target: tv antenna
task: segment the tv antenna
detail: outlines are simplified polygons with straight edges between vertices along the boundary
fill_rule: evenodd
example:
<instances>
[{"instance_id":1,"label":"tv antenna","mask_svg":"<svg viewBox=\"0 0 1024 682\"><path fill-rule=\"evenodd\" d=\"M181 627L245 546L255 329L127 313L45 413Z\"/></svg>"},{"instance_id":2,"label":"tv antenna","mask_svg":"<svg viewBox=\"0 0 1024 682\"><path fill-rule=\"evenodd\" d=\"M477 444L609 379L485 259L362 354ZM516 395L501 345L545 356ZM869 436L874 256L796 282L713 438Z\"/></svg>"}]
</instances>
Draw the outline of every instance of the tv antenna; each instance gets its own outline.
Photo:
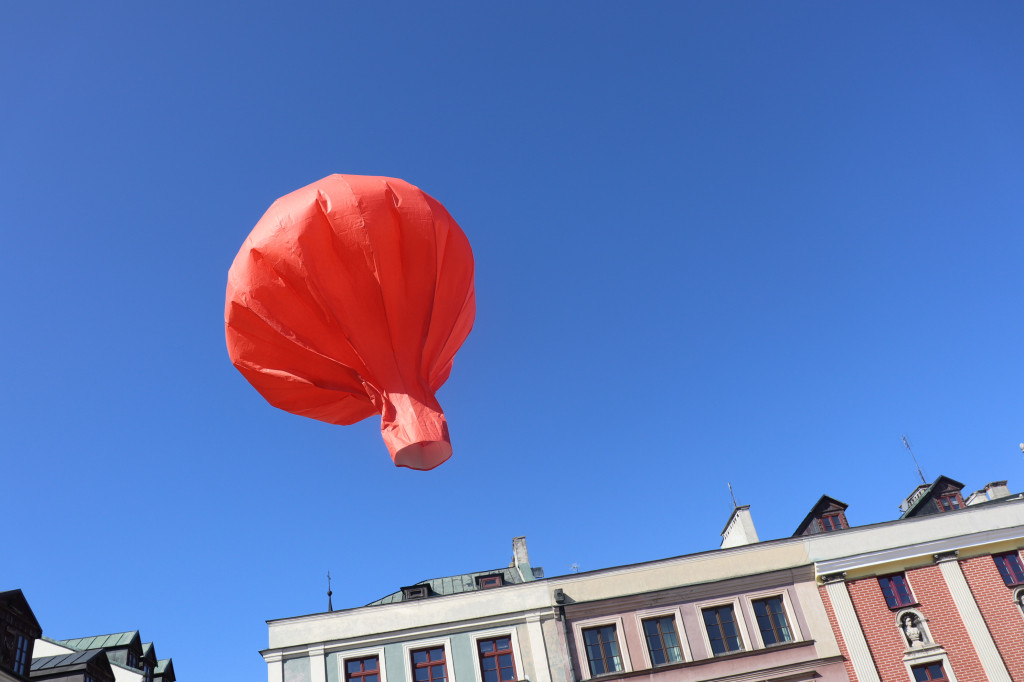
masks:
<instances>
[{"instance_id":1,"label":"tv antenna","mask_svg":"<svg viewBox=\"0 0 1024 682\"><path fill-rule=\"evenodd\" d=\"M915 464L917 471L922 482L922 484L927 484L927 482L919 464L909 442L907 437L905 435L901 435L902 442L911 455Z\"/></svg>"},{"instance_id":2,"label":"tv antenna","mask_svg":"<svg viewBox=\"0 0 1024 682\"><path fill-rule=\"evenodd\" d=\"M570 564L569 566L574 574L579 572L579 567L578 563L573 562L575 563Z\"/></svg>"},{"instance_id":3,"label":"tv antenna","mask_svg":"<svg viewBox=\"0 0 1024 682\"><path fill-rule=\"evenodd\" d=\"M331 577L329 569L327 573L328 587L328 592L327 590L329 612L333 612L332 596L331 583Z\"/></svg>"},{"instance_id":4,"label":"tv antenna","mask_svg":"<svg viewBox=\"0 0 1024 682\"><path fill-rule=\"evenodd\" d=\"M727 482L734 509L738 509L738 504L735 497L732 486L731 487L731 482Z\"/></svg>"}]
</instances>

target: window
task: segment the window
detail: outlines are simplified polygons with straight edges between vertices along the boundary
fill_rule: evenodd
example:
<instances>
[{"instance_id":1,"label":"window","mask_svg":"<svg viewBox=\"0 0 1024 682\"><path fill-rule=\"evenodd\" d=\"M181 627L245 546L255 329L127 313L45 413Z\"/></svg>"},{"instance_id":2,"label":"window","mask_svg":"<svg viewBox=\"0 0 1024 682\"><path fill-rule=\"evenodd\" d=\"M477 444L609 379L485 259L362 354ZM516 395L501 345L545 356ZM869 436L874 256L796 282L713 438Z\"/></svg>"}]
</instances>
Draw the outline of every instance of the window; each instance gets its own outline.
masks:
<instances>
[{"instance_id":1,"label":"window","mask_svg":"<svg viewBox=\"0 0 1024 682\"><path fill-rule=\"evenodd\" d=\"M886 601L890 609L894 609L915 604L915 600L903 574L897 574L878 578L879 584Z\"/></svg>"},{"instance_id":2,"label":"window","mask_svg":"<svg viewBox=\"0 0 1024 682\"><path fill-rule=\"evenodd\" d=\"M410 586L402 588L403 600L409 600L426 598L428 595L427 586Z\"/></svg>"},{"instance_id":3,"label":"window","mask_svg":"<svg viewBox=\"0 0 1024 682\"><path fill-rule=\"evenodd\" d=\"M616 637L616 630L613 624L599 627L584 629L582 632L591 675L596 676L614 672L620 672L623 668Z\"/></svg>"},{"instance_id":4,"label":"window","mask_svg":"<svg viewBox=\"0 0 1024 682\"><path fill-rule=\"evenodd\" d=\"M139 666L137 656L134 652L128 651L126 655L127 666L129 667L138 669Z\"/></svg>"},{"instance_id":5,"label":"window","mask_svg":"<svg viewBox=\"0 0 1024 682\"><path fill-rule=\"evenodd\" d=\"M346 682L379 682L379 660L377 656L372 656L364 658L345 660L345 678Z\"/></svg>"},{"instance_id":6,"label":"window","mask_svg":"<svg viewBox=\"0 0 1024 682\"><path fill-rule=\"evenodd\" d=\"M27 675L28 672L27 667L29 656L29 638L21 634L18 634L16 644L13 668L15 673L19 675Z\"/></svg>"},{"instance_id":7,"label":"window","mask_svg":"<svg viewBox=\"0 0 1024 682\"><path fill-rule=\"evenodd\" d=\"M1024 584L1024 567L1022 564L1019 553L1017 551L993 556L996 566L1004 582L1008 586L1014 586Z\"/></svg>"},{"instance_id":8,"label":"window","mask_svg":"<svg viewBox=\"0 0 1024 682\"><path fill-rule=\"evenodd\" d=\"M943 666L941 662L935 662L922 665L914 666L911 669L915 682L924 682L934 680L948 681L949 679L945 674Z\"/></svg>"},{"instance_id":9,"label":"window","mask_svg":"<svg viewBox=\"0 0 1024 682\"><path fill-rule=\"evenodd\" d=\"M843 529L847 527L845 521L843 512L833 512L824 514L819 520L821 530L825 532Z\"/></svg>"},{"instance_id":10,"label":"window","mask_svg":"<svg viewBox=\"0 0 1024 682\"><path fill-rule=\"evenodd\" d=\"M765 646L788 642L793 640L783 605L783 599L777 596L753 601L753 608L761 635Z\"/></svg>"},{"instance_id":11,"label":"window","mask_svg":"<svg viewBox=\"0 0 1024 682\"><path fill-rule=\"evenodd\" d=\"M503 636L491 639L482 639L477 642L483 682L509 682L517 679L516 675L513 651L510 636Z\"/></svg>"},{"instance_id":12,"label":"window","mask_svg":"<svg viewBox=\"0 0 1024 682\"><path fill-rule=\"evenodd\" d=\"M673 616L657 617L641 621L651 659L652 665L657 666L682 662L683 659Z\"/></svg>"},{"instance_id":13,"label":"window","mask_svg":"<svg viewBox=\"0 0 1024 682\"><path fill-rule=\"evenodd\" d=\"M413 674L414 682L447 682L445 651L444 646L440 646L412 652Z\"/></svg>"},{"instance_id":14,"label":"window","mask_svg":"<svg viewBox=\"0 0 1024 682\"><path fill-rule=\"evenodd\" d=\"M732 605L722 605L724 606L702 609L703 616L713 655L719 655L742 650L742 644L736 624L733 607Z\"/></svg>"},{"instance_id":15,"label":"window","mask_svg":"<svg viewBox=\"0 0 1024 682\"><path fill-rule=\"evenodd\" d=\"M486 589L500 586L503 584L501 575L493 575L491 576L482 576L477 578L478 587L481 589Z\"/></svg>"},{"instance_id":16,"label":"window","mask_svg":"<svg viewBox=\"0 0 1024 682\"><path fill-rule=\"evenodd\" d=\"M964 503L960 493L955 491L953 492L945 493L938 497L936 501L939 507L940 511L948 511L960 509L964 508Z\"/></svg>"},{"instance_id":17,"label":"window","mask_svg":"<svg viewBox=\"0 0 1024 682\"><path fill-rule=\"evenodd\" d=\"M143 675L144 682L152 682L152 667L149 662L144 660L142 663L142 667Z\"/></svg>"}]
</instances>

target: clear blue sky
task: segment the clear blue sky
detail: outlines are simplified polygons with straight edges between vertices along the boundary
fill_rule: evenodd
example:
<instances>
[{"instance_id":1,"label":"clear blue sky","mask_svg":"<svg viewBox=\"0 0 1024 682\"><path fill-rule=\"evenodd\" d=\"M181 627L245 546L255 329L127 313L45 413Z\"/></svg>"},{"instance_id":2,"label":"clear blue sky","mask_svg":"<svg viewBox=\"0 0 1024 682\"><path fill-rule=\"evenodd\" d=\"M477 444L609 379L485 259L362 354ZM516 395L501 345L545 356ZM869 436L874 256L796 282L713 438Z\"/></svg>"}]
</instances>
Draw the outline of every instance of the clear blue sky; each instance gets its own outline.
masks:
<instances>
[{"instance_id":1,"label":"clear blue sky","mask_svg":"<svg viewBox=\"0 0 1024 682\"><path fill-rule=\"evenodd\" d=\"M174 660L182 682L265 679L266 619L321 611L330 568L337 606L358 606L420 579L505 565L514 535L527 535L533 560L551 575L712 549L731 507L726 482L752 510L762 539L788 536L821 493L847 501L855 525L891 519L917 477L898 436L909 434L929 480L944 473L975 489L998 478L1024 490L1021 284L1024 271L1024 8L1020 3L610 3L276 3L3 2L0 6L0 198L3 380L0 395L4 544L0 589L22 587L49 637L64 638L135 629ZM477 262L478 318L440 397L451 426L455 457L429 473L393 469L373 418L350 428L329 426L271 409L231 365L224 346L223 301L227 268L245 236L275 198L332 172L400 176L444 202L470 238Z\"/></svg>"}]
</instances>

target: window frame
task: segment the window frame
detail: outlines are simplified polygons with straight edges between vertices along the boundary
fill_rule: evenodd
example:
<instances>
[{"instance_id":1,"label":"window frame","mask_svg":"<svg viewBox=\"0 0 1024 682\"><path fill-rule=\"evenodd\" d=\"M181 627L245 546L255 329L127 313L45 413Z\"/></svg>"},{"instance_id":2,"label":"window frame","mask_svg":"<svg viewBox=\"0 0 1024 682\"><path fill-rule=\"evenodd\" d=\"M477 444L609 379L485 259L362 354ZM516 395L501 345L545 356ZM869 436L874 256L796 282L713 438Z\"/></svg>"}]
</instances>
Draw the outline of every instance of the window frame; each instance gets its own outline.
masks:
<instances>
[{"instance_id":1,"label":"window frame","mask_svg":"<svg viewBox=\"0 0 1024 682\"><path fill-rule=\"evenodd\" d=\"M479 640L486 640L506 636L510 637L515 669L517 673L517 680L527 679L526 672L524 666L525 662L521 653L517 626L498 628L471 633L470 640L475 662L473 667L475 682L483 682L483 676L481 671L482 661L479 651Z\"/></svg>"},{"instance_id":2,"label":"window frame","mask_svg":"<svg viewBox=\"0 0 1024 682\"><path fill-rule=\"evenodd\" d=\"M445 660L446 682L455 682L455 668L453 664L451 641L450 637L426 639L403 643L403 650L405 678L406 682L415 682L414 672L415 668L412 662L412 654L417 651L442 647L445 653Z\"/></svg>"},{"instance_id":3,"label":"window frame","mask_svg":"<svg viewBox=\"0 0 1024 682\"><path fill-rule=\"evenodd\" d=\"M21 632L14 632L15 640L13 667L15 674L28 678L30 673L32 658L33 639Z\"/></svg>"},{"instance_id":4,"label":"window frame","mask_svg":"<svg viewBox=\"0 0 1024 682\"><path fill-rule=\"evenodd\" d=\"M821 532L832 532L845 529L849 527L843 511L836 511L834 512L827 512L818 517L819 528ZM826 528L825 519L829 519L830 521L834 519L838 521L838 525L833 528Z\"/></svg>"},{"instance_id":5,"label":"window frame","mask_svg":"<svg viewBox=\"0 0 1024 682\"><path fill-rule=\"evenodd\" d=\"M965 503L960 492L955 490L946 492L936 496L935 501L940 512L945 512L961 510L966 507ZM943 505L943 501L951 501L949 509L946 509Z\"/></svg>"},{"instance_id":6,"label":"window frame","mask_svg":"<svg viewBox=\"0 0 1024 682\"><path fill-rule=\"evenodd\" d=\"M709 659L718 658L733 654L752 650L752 642L750 632L747 626L744 611L741 607L739 596L729 599L711 600L695 604L706 653ZM740 649L717 654L712 650L711 641L704 618L704 609L719 608L723 606L732 606L737 632L740 642Z\"/></svg>"},{"instance_id":7,"label":"window frame","mask_svg":"<svg viewBox=\"0 0 1024 682\"><path fill-rule=\"evenodd\" d=\"M1012 588L1024 585L1024 563L1018 550L998 553L992 555L996 567L1005 585ZM1011 570L1007 569L1005 574L1000 564L1000 560L1004 561L1009 557L1013 557L1016 561L1016 576L1009 576ZM1007 577L1012 577L1017 581L1013 582L1007 582Z\"/></svg>"},{"instance_id":8,"label":"window frame","mask_svg":"<svg viewBox=\"0 0 1024 682\"><path fill-rule=\"evenodd\" d=\"M632 673L633 669L622 618L618 616L611 617L599 617L573 622L574 642L576 646L576 658L581 676L580 681L598 678L621 673ZM616 640L623 669L619 671L604 673L594 676L591 672L582 630L611 625L616 628Z\"/></svg>"},{"instance_id":9,"label":"window frame","mask_svg":"<svg viewBox=\"0 0 1024 682\"><path fill-rule=\"evenodd\" d=\"M646 640L646 636L643 626L643 621L654 618L673 617L684 663L694 661L686 633L680 608L677 606L668 608L651 608L634 612L635 625L643 644L642 648L644 668L652 670L674 664L668 663L655 667L651 659Z\"/></svg>"},{"instance_id":10,"label":"window frame","mask_svg":"<svg viewBox=\"0 0 1024 682\"><path fill-rule=\"evenodd\" d=\"M364 659L375 656L378 660L378 666L379 682L387 682L386 666L383 647L368 648L334 651L324 654L328 656L337 652L337 669L339 682L347 681L346 662L350 660L360 659Z\"/></svg>"},{"instance_id":11,"label":"window frame","mask_svg":"<svg viewBox=\"0 0 1024 682\"><path fill-rule=\"evenodd\" d=\"M945 651L940 649L938 655L932 651L921 651L904 655L904 663L907 679L911 682L916 682L913 672L913 668L940 663L943 667L943 671L947 678L948 682L958 682L957 678L950 664L948 656Z\"/></svg>"},{"instance_id":12,"label":"window frame","mask_svg":"<svg viewBox=\"0 0 1024 682\"><path fill-rule=\"evenodd\" d=\"M878 576L876 581L883 599L891 611L896 611L902 609L919 605L909 580L905 571ZM882 580L889 580L892 586L892 579L898 576L902 578L910 597L910 602L903 602L897 601L891 604L881 583ZM899 599L899 594L893 585L892 592L895 599Z\"/></svg>"},{"instance_id":13,"label":"window frame","mask_svg":"<svg viewBox=\"0 0 1024 682\"><path fill-rule=\"evenodd\" d=\"M481 590L486 589L493 589L499 587L504 586L504 581L501 574L478 576L476 579L477 588ZM497 581L493 584L484 584L488 581Z\"/></svg>"},{"instance_id":14,"label":"window frame","mask_svg":"<svg viewBox=\"0 0 1024 682\"><path fill-rule=\"evenodd\" d=\"M773 590L766 590L744 595L744 600L753 620L753 626L752 630L755 648L760 649L773 648L785 644L804 641L800 626L795 612L788 588ZM765 644L757 619L754 602L771 598L780 598L782 602L783 613L786 618L791 637L788 642L778 642L774 644Z\"/></svg>"}]
</instances>

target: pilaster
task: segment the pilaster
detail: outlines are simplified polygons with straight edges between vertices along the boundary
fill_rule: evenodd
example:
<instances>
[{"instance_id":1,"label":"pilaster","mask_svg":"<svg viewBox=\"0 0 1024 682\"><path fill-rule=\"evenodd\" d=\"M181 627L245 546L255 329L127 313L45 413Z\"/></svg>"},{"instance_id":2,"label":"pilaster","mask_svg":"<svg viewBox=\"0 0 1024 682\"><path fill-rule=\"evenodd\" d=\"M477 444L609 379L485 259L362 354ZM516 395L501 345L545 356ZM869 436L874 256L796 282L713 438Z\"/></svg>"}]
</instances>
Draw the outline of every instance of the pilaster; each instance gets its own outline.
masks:
<instances>
[{"instance_id":1,"label":"pilaster","mask_svg":"<svg viewBox=\"0 0 1024 682\"><path fill-rule=\"evenodd\" d=\"M838 625L844 640L856 675L859 682L881 682L845 582L845 573L835 573L821 577L831 601Z\"/></svg>"}]
</instances>

